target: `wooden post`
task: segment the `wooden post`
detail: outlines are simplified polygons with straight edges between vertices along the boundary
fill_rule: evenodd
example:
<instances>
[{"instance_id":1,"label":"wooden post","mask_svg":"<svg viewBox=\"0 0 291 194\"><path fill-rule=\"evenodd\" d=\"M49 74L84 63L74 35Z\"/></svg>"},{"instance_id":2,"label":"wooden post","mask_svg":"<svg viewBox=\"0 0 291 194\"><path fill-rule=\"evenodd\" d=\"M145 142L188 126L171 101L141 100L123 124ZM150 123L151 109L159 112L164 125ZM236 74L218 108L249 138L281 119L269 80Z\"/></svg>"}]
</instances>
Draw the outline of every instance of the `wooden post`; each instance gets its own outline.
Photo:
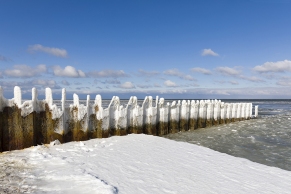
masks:
<instances>
[{"instance_id":1,"label":"wooden post","mask_svg":"<svg viewBox=\"0 0 291 194\"><path fill-rule=\"evenodd\" d=\"M207 113L206 123L206 127L210 127L212 126L213 118L213 103L211 101L207 101L206 105Z\"/></svg>"},{"instance_id":2,"label":"wooden post","mask_svg":"<svg viewBox=\"0 0 291 194\"><path fill-rule=\"evenodd\" d=\"M19 149L23 149L24 148L23 137L23 132L21 126L22 119L21 118L21 91L19 87L15 85L14 90L14 98L12 101L13 105L10 107L8 106L4 107L3 114L3 120L2 122L3 126L2 131L3 129L2 140L2 149L3 151L7 151Z\"/></svg>"},{"instance_id":3,"label":"wooden post","mask_svg":"<svg viewBox=\"0 0 291 194\"><path fill-rule=\"evenodd\" d=\"M216 100L214 101L213 116L213 125L218 125L220 120L220 111L221 113L220 106L220 102Z\"/></svg>"},{"instance_id":4,"label":"wooden post","mask_svg":"<svg viewBox=\"0 0 291 194\"><path fill-rule=\"evenodd\" d=\"M189 130L194 130L198 128L198 116L199 106L199 102L198 100L196 104L194 99L193 101L192 99L190 109Z\"/></svg>"},{"instance_id":5,"label":"wooden post","mask_svg":"<svg viewBox=\"0 0 291 194\"><path fill-rule=\"evenodd\" d=\"M219 106L220 106L220 117L219 124L225 124L225 115L226 111L224 110L226 110L224 102L221 102Z\"/></svg>"},{"instance_id":6,"label":"wooden post","mask_svg":"<svg viewBox=\"0 0 291 194\"><path fill-rule=\"evenodd\" d=\"M176 101L173 101L170 107L169 106L170 111L170 115L169 128L169 133L177 133L179 130L179 108L176 103Z\"/></svg>"},{"instance_id":7,"label":"wooden post","mask_svg":"<svg viewBox=\"0 0 291 194\"><path fill-rule=\"evenodd\" d=\"M188 131L189 129L189 106L190 102L186 103L188 102L185 100L183 100L181 105L180 120L180 131Z\"/></svg>"},{"instance_id":8,"label":"wooden post","mask_svg":"<svg viewBox=\"0 0 291 194\"><path fill-rule=\"evenodd\" d=\"M36 125L35 119L37 102L37 92L36 88L32 88L32 99L33 100L24 102L22 109L25 114L22 114L22 124L24 148L25 148L37 145L36 144L36 139L37 135L36 130L35 124Z\"/></svg>"},{"instance_id":9,"label":"wooden post","mask_svg":"<svg viewBox=\"0 0 291 194\"><path fill-rule=\"evenodd\" d=\"M153 135L157 135L156 123L157 121L157 107L153 107L152 103L153 101L153 100L152 96L147 96L144 101L143 106L143 120L144 128L143 130L145 134Z\"/></svg>"},{"instance_id":10,"label":"wooden post","mask_svg":"<svg viewBox=\"0 0 291 194\"><path fill-rule=\"evenodd\" d=\"M160 98L158 106L159 107L158 110L158 131L157 135L161 136L164 135L168 134L168 122L169 104L165 105L164 102L164 98Z\"/></svg>"},{"instance_id":11,"label":"wooden post","mask_svg":"<svg viewBox=\"0 0 291 194\"><path fill-rule=\"evenodd\" d=\"M205 103L204 100L200 100L199 111L198 126L198 128L204 128L206 125L206 108L207 108Z\"/></svg>"},{"instance_id":12,"label":"wooden post","mask_svg":"<svg viewBox=\"0 0 291 194\"><path fill-rule=\"evenodd\" d=\"M2 136L3 130L3 114L4 102L3 91L1 85L0 88L0 152L4 151L2 149L2 142L3 134Z\"/></svg>"}]
</instances>

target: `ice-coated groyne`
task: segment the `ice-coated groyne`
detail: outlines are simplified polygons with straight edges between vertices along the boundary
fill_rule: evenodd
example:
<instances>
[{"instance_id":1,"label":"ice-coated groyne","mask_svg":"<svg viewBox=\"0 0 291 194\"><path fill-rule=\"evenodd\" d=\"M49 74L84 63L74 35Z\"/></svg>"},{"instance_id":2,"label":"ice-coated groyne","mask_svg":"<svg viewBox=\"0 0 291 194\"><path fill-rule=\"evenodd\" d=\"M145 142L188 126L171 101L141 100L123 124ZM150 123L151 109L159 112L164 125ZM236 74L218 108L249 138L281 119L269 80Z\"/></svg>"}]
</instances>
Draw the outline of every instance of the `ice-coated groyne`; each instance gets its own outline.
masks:
<instances>
[{"instance_id":1,"label":"ice-coated groyne","mask_svg":"<svg viewBox=\"0 0 291 194\"><path fill-rule=\"evenodd\" d=\"M66 107L66 89L62 90L61 108L57 107L53 102L52 90L46 87L44 100L38 100L38 94L36 88L32 88L32 99L22 103L22 96L20 87L14 86L14 98L10 99L4 99L2 87L0 85L0 151L6 151L10 150L21 149L40 144L46 144L57 139L61 142L80 141L95 138L104 138L116 135L125 135L131 133L143 133L153 135L164 135L181 131L193 130L200 128L208 127L215 125L244 120L252 118L252 103L225 103L218 100L191 100L174 101L171 103L165 103L165 99L157 97L154 105L152 96L146 96L141 106L139 106L137 97L131 96L126 106L120 105L120 100L118 96L113 96L109 105L105 108L102 107L102 99L100 95L96 95L94 104L90 104L90 95L87 96L87 100L85 105L79 103L79 98L77 94L73 94L73 103ZM259 114L257 105L255 108L255 117Z\"/></svg>"}]
</instances>

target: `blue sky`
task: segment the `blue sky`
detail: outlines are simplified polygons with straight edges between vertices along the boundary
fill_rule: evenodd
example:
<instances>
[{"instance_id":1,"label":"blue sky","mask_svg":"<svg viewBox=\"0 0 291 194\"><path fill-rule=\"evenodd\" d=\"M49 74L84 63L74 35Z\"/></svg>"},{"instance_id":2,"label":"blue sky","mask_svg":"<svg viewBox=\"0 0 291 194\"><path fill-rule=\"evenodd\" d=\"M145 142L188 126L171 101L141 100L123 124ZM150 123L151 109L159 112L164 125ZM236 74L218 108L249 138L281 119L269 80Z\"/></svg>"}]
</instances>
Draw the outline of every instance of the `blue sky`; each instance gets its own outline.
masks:
<instances>
[{"instance_id":1,"label":"blue sky","mask_svg":"<svg viewBox=\"0 0 291 194\"><path fill-rule=\"evenodd\" d=\"M3 88L5 98L13 97L13 86L21 86L24 98L31 98L31 87L37 87L41 99L47 86L52 88L55 98L59 98L61 88L66 88L68 98L72 98L73 93L78 93L82 99L89 93L93 99L96 94L102 94L102 98L111 98L114 94L126 99L133 95L143 98L147 95L157 95L168 98L290 98L291 94L291 0L239 0L161 1L157 0L107 1L54 1L4 1L0 0L0 84Z\"/></svg>"}]
</instances>

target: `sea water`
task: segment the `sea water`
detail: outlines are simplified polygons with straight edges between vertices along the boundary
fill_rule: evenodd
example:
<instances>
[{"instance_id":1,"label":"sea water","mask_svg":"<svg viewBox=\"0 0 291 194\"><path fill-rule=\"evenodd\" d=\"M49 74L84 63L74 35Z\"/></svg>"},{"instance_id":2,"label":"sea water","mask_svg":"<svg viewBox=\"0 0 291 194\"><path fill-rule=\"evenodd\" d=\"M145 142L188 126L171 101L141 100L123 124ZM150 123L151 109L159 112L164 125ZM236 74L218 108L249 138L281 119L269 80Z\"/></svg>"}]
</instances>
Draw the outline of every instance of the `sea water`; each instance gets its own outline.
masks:
<instances>
[{"instance_id":1,"label":"sea water","mask_svg":"<svg viewBox=\"0 0 291 194\"><path fill-rule=\"evenodd\" d=\"M198 129L193 131L181 132L164 136L166 138L177 141L181 141L199 145L227 154L248 159L252 161L271 166L277 167L291 171L291 100L222 100L222 102L231 103L244 102L253 103L253 107L259 104L259 113L258 118L254 119L237 122L205 128ZM103 100L102 103L103 108L107 108L111 100ZM121 105L126 106L129 100L120 100ZM66 100L66 106L73 104L73 100ZM86 105L86 100L80 100L80 103ZM139 100L137 104L142 105L143 100ZM56 105L61 105L59 101L55 101ZM94 100L90 100L90 104L94 104ZM166 100L166 102L171 102L174 100ZM155 102L153 100L153 106L155 106Z\"/></svg>"},{"instance_id":2,"label":"sea water","mask_svg":"<svg viewBox=\"0 0 291 194\"><path fill-rule=\"evenodd\" d=\"M224 102L252 102L254 106L259 104L259 114L258 118L249 120L220 125L207 128L197 129L197 130L166 135L165 137L173 140L186 142L203 146L227 154L248 159L252 161L270 166L278 167L287 170L291 171L291 100L221 100Z\"/></svg>"}]
</instances>

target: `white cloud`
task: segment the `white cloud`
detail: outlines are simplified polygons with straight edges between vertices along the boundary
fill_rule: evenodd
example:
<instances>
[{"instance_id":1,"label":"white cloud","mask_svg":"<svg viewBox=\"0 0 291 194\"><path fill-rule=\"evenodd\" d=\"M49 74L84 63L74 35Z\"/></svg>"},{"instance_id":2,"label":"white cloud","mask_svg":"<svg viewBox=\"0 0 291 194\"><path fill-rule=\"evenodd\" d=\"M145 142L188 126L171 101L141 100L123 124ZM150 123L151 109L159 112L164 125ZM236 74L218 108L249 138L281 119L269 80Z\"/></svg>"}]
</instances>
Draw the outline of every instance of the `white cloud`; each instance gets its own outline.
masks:
<instances>
[{"instance_id":1,"label":"white cloud","mask_svg":"<svg viewBox=\"0 0 291 194\"><path fill-rule=\"evenodd\" d=\"M86 77L85 73L84 72L80 70L76 70L75 68L71 66L67 66L63 69L59 66L55 66L52 68L53 70L54 75L62 77Z\"/></svg>"},{"instance_id":2,"label":"white cloud","mask_svg":"<svg viewBox=\"0 0 291 194\"><path fill-rule=\"evenodd\" d=\"M46 65L42 64L39 65L35 67L33 67L26 65L15 65L14 64L13 69L8 69L4 71L4 73L6 76L13 77L20 77L25 78L37 76L47 71Z\"/></svg>"},{"instance_id":3,"label":"white cloud","mask_svg":"<svg viewBox=\"0 0 291 194\"><path fill-rule=\"evenodd\" d=\"M134 84L130 82L126 82L124 83L119 85L120 88L126 89L130 89L135 88Z\"/></svg>"},{"instance_id":4,"label":"white cloud","mask_svg":"<svg viewBox=\"0 0 291 194\"><path fill-rule=\"evenodd\" d=\"M59 57L67 57L67 55L68 55L66 50L64 49L48 47L45 47L39 44L34 44L36 45L31 45L28 47L28 51L33 53L34 52L38 51L46 53Z\"/></svg>"},{"instance_id":5,"label":"white cloud","mask_svg":"<svg viewBox=\"0 0 291 194\"><path fill-rule=\"evenodd\" d=\"M218 55L220 54L216 53L210 49L203 49L202 53L200 54L203 56L220 56Z\"/></svg>"},{"instance_id":6,"label":"white cloud","mask_svg":"<svg viewBox=\"0 0 291 194\"><path fill-rule=\"evenodd\" d=\"M217 71L222 74L228 76L237 76L241 73L239 71L234 68L224 67L220 67L216 68Z\"/></svg>"},{"instance_id":7,"label":"white cloud","mask_svg":"<svg viewBox=\"0 0 291 194\"><path fill-rule=\"evenodd\" d=\"M166 80L164 83L165 86L170 87L175 87L178 85L176 83L169 80Z\"/></svg>"},{"instance_id":8,"label":"white cloud","mask_svg":"<svg viewBox=\"0 0 291 194\"><path fill-rule=\"evenodd\" d=\"M158 71L146 71L142 69L140 69L139 72L139 74L145 76L149 77L154 76L160 74Z\"/></svg>"},{"instance_id":9,"label":"white cloud","mask_svg":"<svg viewBox=\"0 0 291 194\"><path fill-rule=\"evenodd\" d=\"M167 70L163 72L165 75L176 76L182 79L192 81L197 80L190 75L186 75L178 70L179 69L170 69L168 70Z\"/></svg>"},{"instance_id":10,"label":"white cloud","mask_svg":"<svg viewBox=\"0 0 291 194\"><path fill-rule=\"evenodd\" d=\"M277 72L282 72L291 71L291 61L287 60L283 60L285 61L269 62L267 62L262 65L256 66L252 69L255 71L260 73Z\"/></svg>"},{"instance_id":11,"label":"white cloud","mask_svg":"<svg viewBox=\"0 0 291 194\"><path fill-rule=\"evenodd\" d=\"M203 68L197 67L196 68L192 68L191 71L194 72L201 73L207 75L211 75L212 74L211 71L208 70Z\"/></svg>"},{"instance_id":12,"label":"white cloud","mask_svg":"<svg viewBox=\"0 0 291 194\"><path fill-rule=\"evenodd\" d=\"M88 72L87 74L92 77L114 77L112 78L121 77L128 77L128 75L122 70L104 70L102 71L96 71Z\"/></svg>"}]
</instances>

